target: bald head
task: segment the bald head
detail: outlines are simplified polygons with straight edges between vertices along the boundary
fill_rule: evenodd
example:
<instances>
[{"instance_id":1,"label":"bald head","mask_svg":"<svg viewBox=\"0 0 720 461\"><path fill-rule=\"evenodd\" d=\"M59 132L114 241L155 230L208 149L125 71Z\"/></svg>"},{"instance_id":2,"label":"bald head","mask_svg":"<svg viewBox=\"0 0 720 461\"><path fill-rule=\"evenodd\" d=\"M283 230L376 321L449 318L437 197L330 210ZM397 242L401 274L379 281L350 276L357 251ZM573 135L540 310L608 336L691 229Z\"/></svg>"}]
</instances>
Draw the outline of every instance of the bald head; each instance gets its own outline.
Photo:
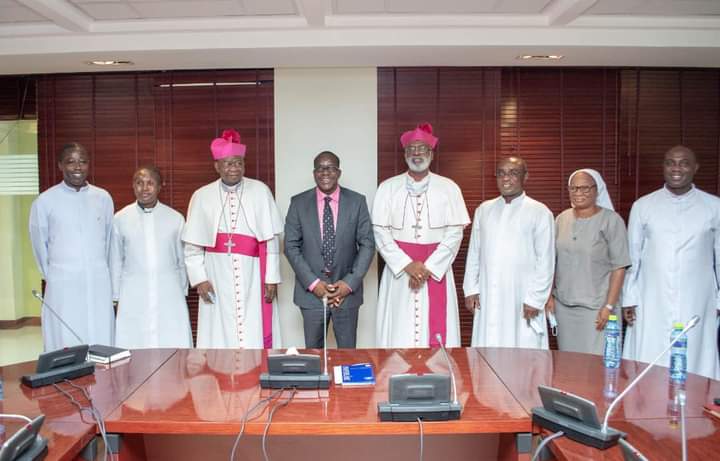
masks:
<instances>
[{"instance_id":1,"label":"bald head","mask_svg":"<svg viewBox=\"0 0 720 461\"><path fill-rule=\"evenodd\" d=\"M526 172L528 171L527 163L523 158L516 156L510 156L506 157L502 157L498 163L498 167L504 166L509 164L521 168Z\"/></svg>"},{"instance_id":2,"label":"bald head","mask_svg":"<svg viewBox=\"0 0 720 461\"><path fill-rule=\"evenodd\" d=\"M524 183L527 178L527 165L524 159L516 156L509 156L501 159L497 164L496 175L497 186L499 191L508 204L523 193L524 189Z\"/></svg>"},{"instance_id":3,"label":"bald head","mask_svg":"<svg viewBox=\"0 0 720 461\"><path fill-rule=\"evenodd\" d=\"M688 158L692 158L692 161L697 162L697 157L693 150L683 145L676 145L667 150L665 154L665 160L669 156L676 153L681 153Z\"/></svg>"},{"instance_id":4,"label":"bald head","mask_svg":"<svg viewBox=\"0 0 720 461\"><path fill-rule=\"evenodd\" d=\"M694 177L699 168L696 156L692 149L682 145L678 145L671 148L665 153L663 165L663 171L665 182L665 187L672 193L676 195L682 195L689 191L692 187Z\"/></svg>"},{"instance_id":5,"label":"bald head","mask_svg":"<svg viewBox=\"0 0 720 461\"><path fill-rule=\"evenodd\" d=\"M145 165L140 167L133 173L133 181L135 181L138 176L144 173L153 177L158 185L162 185L162 179L160 171L156 166L152 165Z\"/></svg>"}]
</instances>

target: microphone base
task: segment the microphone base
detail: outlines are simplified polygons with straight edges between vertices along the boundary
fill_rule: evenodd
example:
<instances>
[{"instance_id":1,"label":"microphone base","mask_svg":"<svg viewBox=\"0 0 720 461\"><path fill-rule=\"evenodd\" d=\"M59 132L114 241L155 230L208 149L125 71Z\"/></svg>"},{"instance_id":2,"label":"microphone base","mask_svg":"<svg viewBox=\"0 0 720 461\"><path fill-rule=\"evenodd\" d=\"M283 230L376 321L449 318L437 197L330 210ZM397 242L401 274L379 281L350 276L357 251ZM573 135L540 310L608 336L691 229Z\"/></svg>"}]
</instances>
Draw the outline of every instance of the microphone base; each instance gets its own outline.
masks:
<instances>
[{"instance_id":1,"label":"microphone base","mask_svg":"<svg viewBox=\"0 0 720 461\"><path fill-rule=\"evenodd\" d=\"M329 389L330 385L330 377L328 374L310 375L280 375L265 373L260 374L260 384L262 389L278 389L287 388L308 389L312 390L317 389Z\"/></svg>"},{"instance_id":2,"label":"microphone base","mask_svg":"<svg viewBox=\"0 0 720 461\"><path fill-rule=\"evenodd\" d=\"M392 404L389 402L378 403L378 414L381 421L414 422L419 418L425 421L440 421L459 420L462 410L462 404L449 402L445 403L421 404L414 405L408 404Z\"/></svg>"},{"instance_id":3,"label":"microphone base","mask_svg":"<svg viewBox=\"0 0 720 461\"><path fill-rule=\"evenodd\" d=\"M22 376L21 382L28 387L35 388L53 384L68 379L72 379L91 374L95 372L95 365L91 362L87 361L82 363L63 367L54 368L49 371Z\"/></svg>"},{"instance_id":4,"label":"microphone base","mask_svg":"<svg viewBox=\"0 0 720 461\"><path fill-rule=\"evenodd\" d=\"M584 424L575 419L566 417L559 414L550 412L541 407L532 408L532 420L534 424L554 432L563 431L565 436L584 445L591 446L603 450L611 447L617 444L620 438L625 436L626 434L609 427L606 433L601 430Z\"/></svg>"}]
</instances>

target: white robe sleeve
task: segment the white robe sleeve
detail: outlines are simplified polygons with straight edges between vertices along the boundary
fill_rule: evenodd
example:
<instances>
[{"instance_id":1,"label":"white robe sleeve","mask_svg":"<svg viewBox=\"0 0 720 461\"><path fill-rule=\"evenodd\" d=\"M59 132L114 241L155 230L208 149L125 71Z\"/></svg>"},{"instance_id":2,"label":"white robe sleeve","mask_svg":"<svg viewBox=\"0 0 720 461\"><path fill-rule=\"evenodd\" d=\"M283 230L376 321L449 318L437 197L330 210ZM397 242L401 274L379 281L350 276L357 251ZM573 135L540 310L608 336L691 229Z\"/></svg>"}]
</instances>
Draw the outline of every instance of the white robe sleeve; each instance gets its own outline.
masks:
<instances>
[{"instance_id":1,"label":"white robe sleeve","mask_svg":"<svg viewBox=\"0 0 720 461\"><path fill-rule=\"evenodd\" d=\"M470 237L470 241L466 261L465 271L463 283L463 291L465 297L478 294L480 293L481 265L480 224L481 214L480 207L475 211Z\"/></svg>"},{"instance_id":2,"label":"white robe sleeve","mask_svg":"<svg viewBox=\"0 0 720 461\"><path fill-rule=\"evenodd\" d=\"M426 268L430 271L431 275L436 281L440 281L450 269L462 242L464 225L455 225L453 226L446 226L442 239L433 253L429 256L425 262Z\"/></svg>"},{"instance_id":3,"label":"white robe sleeve","mask_svg":"<svg viewBox=\"0 0 720 461\"><path fill-rule=\"evenodd\" d=\"M106 257L106 261L109 265L110 254L111 248L111 242L113 230L114 216L114 205L112 199L110 195L106 193L105 210L104 209L105 217L105 241Z\"/></svg>"},{"instance_id":4,"label":"white robe sleeve","mask_svg":"<svg viewBox=\"0 0 720 461\"><path fill-rule=\"evenodd\" d=\"M413 261L397 244L393 238L390 228L382 226L373 225L373 230L378 251L393 274L396 279L404 274L404 268Z\"/></svg>"},{"instance_id":5,"label":"white robe sleeve","mask_svg":"<svg viewBox=\"0 0 720 461\"><path fill-rule=\"evenodd\" d=\"M110 251L110 269L112 289L112 297L113 301L119 301L119 294L121 282L125 250L124 251L123 239L119 232L117 222L114 222L111 240Z\"/></svg>"},{"instance_id":6,"label":"white robe sleeve","mask_svg":"<svg viewBox=\"0 0 720 461\"><path fill-rule=\"evenodd\" d=\"M29 223L29 231L33 252L38 268L41 273L43 279L47 280L48 258L48 219L47 214L42 206L37 199L33 203L31 209Z\"/></svg>"},{"instance_id":7,"label":"white robe sleeve","mask_svg":"<svg viewBox=\"0 0 720 461\"><path fill-rule=\"evenodd\" d=\"M177 230L174 248L174 254L176 267L178 268L179 285L186 297L188 294L188 280L187 269L185 264L183 243L181 238L184 225L184 221L179 219L179 227Z\"/></svg>"},{"instance_id":8,"label":"white robe sleeve","mask_svg":"<svg viewBox=\"0 0 720 461\"><path fill-rule=\"evenodd\" d=\"M643 229L640 209L636 204L632 205L628 225L629 254L631 262L631 266L627 269L624 282L622 297L622 301L623 307L639 306L639 293L638 280L642 262L641 259L641 251L643 244Z\"/></svg>"},{"instance_id":9,"label":"white robe sleeve","mask_svg":"<svg viewBox=\"0 0 720 461\"><path fill-rule=\"evenodd\" d=\"M718 209L715 217L714 234L714 256L715 266L716 286L717 290L716 295L716 309L720 315L720 209Z\"/></svg>"},{"instance_id":10,"label":"white robe sleeve","mask_svg":"<svg viewBox=\"0 0 720 461\"><path fill-rule=\"evenodd\" d=\"M543 213L539 217L533 230L533 246L535 254L530 256L534 257L535 261L535 266L534 273L530 274L530 279L523 303L538 310L543 309L549 297L554 277L555 253L554 221L552 213L548 211Z\"/></svg>"},{"instance_id":11,"label":"white robe sleeve","mask_svg":"<svg viewBox=\"0 0 720 461\"><path fill-rule=\"evenodd\" d=\"M279 238L277 234L273 238L267 241L267 255L265 281L266 284L277 284L282 282L280 271Z\"/></svg>"},{"instance_id":12,"label":"white robe sleeve","mask_svg":"<svg viewBox=\"0 0 720 461\"><path fill-rule=\"evenodd\" d=\"M194 287L203 282L208 281L208 277L206 271L204 263L205 256L205 252L204 248L190 243L185 243L184 250L184 257L190 286Z\"/></svg>"}]
</instances>

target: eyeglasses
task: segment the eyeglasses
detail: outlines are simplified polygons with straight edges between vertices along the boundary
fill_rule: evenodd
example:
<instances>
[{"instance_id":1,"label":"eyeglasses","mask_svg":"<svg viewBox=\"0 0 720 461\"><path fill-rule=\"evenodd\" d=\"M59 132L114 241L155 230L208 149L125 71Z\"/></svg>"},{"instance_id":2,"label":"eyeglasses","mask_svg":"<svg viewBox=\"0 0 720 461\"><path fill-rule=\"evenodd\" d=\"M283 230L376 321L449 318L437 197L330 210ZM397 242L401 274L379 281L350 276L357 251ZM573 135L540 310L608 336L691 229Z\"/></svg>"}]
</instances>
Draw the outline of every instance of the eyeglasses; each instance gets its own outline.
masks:
<instances>
[{"instance_id":1,"label":"eyeglasses","mask_svg":"<svg viewBox=\"0 0 720 461\"><path fill-rule=\"evenodd\" d=\"M339 167L333 166L321 166L320 167L316 167L313 171L320 174L325 173L334 174L340 171Z\"/></svg>"},{"instance_id":2,"label":"eyeglasses","mask_svg":"<svg viewBox=\"0 0 720 461\"><path fill-rule=\"evenodd\" d=\"M241 168L244 167L244 160L238 159L234 159L236 160L222 160L218 161L219 164L222 168L227 169L233 167L237 168Z\"/></svg>"},{"instance_id":3,"label":"eyeglasses","mask_svg":"<svg viewBox=\"0 0 720 461\"><path fill-rule=\"evenodd\" d=\"M515 179L519 178L525 174L526 173L524 169L519 169L503 170L499 169L495 171L495 176L499 178L506 177L510 177Z\"/></svg>"},{"instance_id":4,"label":"eyeglasses","mask_svg":"<svg viewBox=\"0 0 720 461\"><path fill-rule=\"evenodd\" d=\"M405 153L408 154L414 154L416 153L421 155L425 155L430 154L431 150L428 146L423 144L424 145L415 145L407 146L405 149Z\"/></svg>"},{"instance_id":5,"label":"eyeglasses","mask_svg":"<svg viewBox=\"0 0 720 461\"><path fill-rule=\"evenodd\" d=\"M569 185L568 190L570 193L574 193L579 192L583 194L588 194L594 188L596 188L596 185L582 185L580 186L570 186Z\"/></svg>"}]
</instances>

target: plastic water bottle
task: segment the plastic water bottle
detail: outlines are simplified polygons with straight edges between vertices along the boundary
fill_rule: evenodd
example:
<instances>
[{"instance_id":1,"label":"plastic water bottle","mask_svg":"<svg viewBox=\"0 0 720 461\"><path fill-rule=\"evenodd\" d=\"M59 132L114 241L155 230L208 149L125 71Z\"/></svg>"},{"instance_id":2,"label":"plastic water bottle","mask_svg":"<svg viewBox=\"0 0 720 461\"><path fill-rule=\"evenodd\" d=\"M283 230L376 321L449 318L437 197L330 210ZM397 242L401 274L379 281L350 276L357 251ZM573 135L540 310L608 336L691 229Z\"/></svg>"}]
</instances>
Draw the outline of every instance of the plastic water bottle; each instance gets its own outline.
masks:
<instances>
[{"instance_id":1,"label":"plastic water bottle","mask_svg":"<svg viewBox=\"0 0 720 461\"><path fill-rule=\"evenodd\" d=\"M606 402L609 403L618 395L618 382L619 368L606 368L605 371L603 393Z\"/></svg>"},{"instance_id":2,"label":"plastic water bottle","mask_svg":"<svg viewBox=\"0 0 720 461\"><path fill-rule=\"evenodd\" d=\"M616 315L610 315L605 327L605 343L603 360L605 368L619 368L621 359L620 330Z\"/></svg>"},{"instance_id":3,"label":"plastic water bottle","mask_svg":"<svg viewBox=\"0 0 720 461\"><path fill-rule=\"evenodd\" d=\"M680 383L685 382L687 377L687 336L684 336L676 340L675 338L681 333L684 327L683 323L678 322L674 324L672 335L673 344L671 349L670 366L670 377L672 381Z\"/></svg>"}]
</instances>

